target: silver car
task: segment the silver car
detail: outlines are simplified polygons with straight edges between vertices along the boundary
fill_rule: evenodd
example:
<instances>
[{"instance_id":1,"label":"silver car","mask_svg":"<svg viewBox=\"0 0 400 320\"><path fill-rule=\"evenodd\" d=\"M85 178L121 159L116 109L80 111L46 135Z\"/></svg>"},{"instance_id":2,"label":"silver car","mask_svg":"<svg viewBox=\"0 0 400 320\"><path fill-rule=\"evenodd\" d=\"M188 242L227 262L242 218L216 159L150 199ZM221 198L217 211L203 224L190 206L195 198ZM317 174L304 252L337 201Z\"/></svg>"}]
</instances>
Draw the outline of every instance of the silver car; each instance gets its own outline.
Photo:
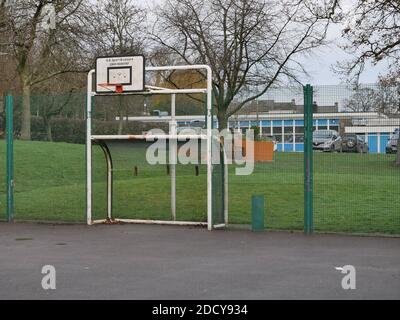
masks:
<instances>
[{"instance_id":1,"label":"silver car","mask_svg":"<svg viewBox=\"0 0 400 320\"><path fill-rule=\"evenodd\" d=\"M396 129L388 141L386 147L386 153L389 154L393 153L397 153L397 149L399 137L400 130L398 129Z\"/></svg>"},{"instance_id":2,"label":"silver car","mask_svg":"<svg viewBox=\"0 0 400 320\"><path fill-rule=\"evenodd\" d=\"M333 130L316 130L313 134L313 150L316 150L330 152L340 151L341 146L341 142L342 140L337 131Z\"/></svg>"},{"instance_id":3,"label":"silver car","mask_svg":"<svg viewBox=\"0 0 400 320\"><path fill-rule=\"evenodd\" d=\"M178 127L177 129L177 133L180 134L206 134L206 122L201 120L194 120L190 122L189 126Z\"/></svg>"}]
</instances>

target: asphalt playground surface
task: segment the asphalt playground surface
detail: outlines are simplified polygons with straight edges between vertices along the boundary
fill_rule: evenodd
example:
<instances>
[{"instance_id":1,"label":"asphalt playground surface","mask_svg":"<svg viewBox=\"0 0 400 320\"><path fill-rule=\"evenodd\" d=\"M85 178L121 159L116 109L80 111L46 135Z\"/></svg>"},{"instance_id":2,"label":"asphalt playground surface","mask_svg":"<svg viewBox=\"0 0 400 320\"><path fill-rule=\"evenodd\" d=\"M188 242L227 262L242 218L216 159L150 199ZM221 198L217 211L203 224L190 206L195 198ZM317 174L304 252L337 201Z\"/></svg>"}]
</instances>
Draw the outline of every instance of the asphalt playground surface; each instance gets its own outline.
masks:
<instances>
[{"instance_id":1,"label":"asphalt playground surface","mask_svg":"<svg viewBox=\"0 0 400 320\"><path fill-rule=\"evenodd\" d=\"M400 238L364 237L333 235L320 235L306 236L301 233L271 232L253 233L246 230L223 230L210 232L200 228L138 225L92 226L76 225L0 224L0 299L176 299L180 300L213 299L400 299ZM343 274L334 268L352 264L356 269L356 290L343 290L341 284ZM41 285L42 277L41 270L44 265L53 265L56 270L56 290L45 291Z\"/></svg>"}]
</instances>

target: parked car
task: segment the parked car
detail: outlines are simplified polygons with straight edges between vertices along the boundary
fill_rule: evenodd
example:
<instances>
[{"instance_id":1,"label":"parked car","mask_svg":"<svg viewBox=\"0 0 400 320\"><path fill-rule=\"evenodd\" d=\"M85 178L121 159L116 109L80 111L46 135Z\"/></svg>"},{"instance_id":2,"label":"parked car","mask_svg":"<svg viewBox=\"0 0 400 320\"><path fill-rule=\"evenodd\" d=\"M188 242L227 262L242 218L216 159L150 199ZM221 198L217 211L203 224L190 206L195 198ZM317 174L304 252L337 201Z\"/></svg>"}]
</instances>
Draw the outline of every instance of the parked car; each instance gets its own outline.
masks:
<instances>
[{"instance_id":1,"label":"parked car","mask_svg":"<svg viewBox=\"0 0 400 320\"><path fill-rule=\"evenodd\" d=\"M180 134L205 134L206 124L206 122L202 120L192 120L188 126L177 127L177 133Z\"/></svg>"},{"instance_id":2,"label":"parked car","mask_svg":"<svg viewBox=\"0 0 400 320\"><path fill-rule=\"evenodd\" d=\"M151 112L153 116L164 117L170 116L168 115L170 114L166 111L156 110L154 110Z\"/></svg>"},{"instance_id":3,"label":"parked car","mask_svg":"<svg viewBox=\"0 0 400 320\"><path fill-rule=\"evenodd\" d=\"M316 130L313 134L313 150L318 150L322 151L331 152L340 151L341 146L341 142L342 140L337 131L333 130Z\"/></svg>"},{"instance_id":4,"label":"parked car","mask_svg":"<svg viewBox=\"0 0 400 320\"><path fill-rule=\"evenodd\" d=\"M351 152L364 153L368 153L369 149L368 143L360 136L355 134L347 134L342 137L340 152Z\"/></svg>"},{"instance_id":5,"label":"parked car","mask_svg":"<svg viewBox=\"0 0 400 320\"><path fill-rule=\"evenodd\" d=\"M396 129L391 136L388 141L386 147L386 153L389 154L393 153L397 153L397 147L399 138L400 130L398 129Z\"/></svg>"}]
</instances>

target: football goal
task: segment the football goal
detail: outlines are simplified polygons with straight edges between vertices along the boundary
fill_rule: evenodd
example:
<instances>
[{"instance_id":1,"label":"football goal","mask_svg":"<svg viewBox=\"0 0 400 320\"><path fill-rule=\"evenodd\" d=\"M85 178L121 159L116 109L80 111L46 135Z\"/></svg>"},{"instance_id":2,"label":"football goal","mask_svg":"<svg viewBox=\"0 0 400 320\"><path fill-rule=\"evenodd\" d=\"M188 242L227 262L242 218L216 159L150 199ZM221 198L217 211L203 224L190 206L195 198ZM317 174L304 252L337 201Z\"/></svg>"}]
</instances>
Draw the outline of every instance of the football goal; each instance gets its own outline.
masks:
<instances>
[{"instance_id":1,"label":"football goal","mask_svg":"<svg viewBox=\"0 0 400 320\"><path fill-rule=\"evenodd\" d=\"M123 57L99 57L96 61L96 68L88 73L86 117L86 178L87 224L114 223L170 224L177 225L204 225L210 230L226 226L228 222L228 173L226 156L222 142L217 130L213 130L217 123L213 115L212 90L212 69L206 65L197 65L146 67L144 56L125 56ZM192 128L187 112L197 112L196 128ZM190 101L197 101L195 107L187 111ZM111 128L109 124L116 124L116 128ZM188 81L201 78L202 81ZM185 161L181 161L182 155Z\"/></svg>"}]
</instances>

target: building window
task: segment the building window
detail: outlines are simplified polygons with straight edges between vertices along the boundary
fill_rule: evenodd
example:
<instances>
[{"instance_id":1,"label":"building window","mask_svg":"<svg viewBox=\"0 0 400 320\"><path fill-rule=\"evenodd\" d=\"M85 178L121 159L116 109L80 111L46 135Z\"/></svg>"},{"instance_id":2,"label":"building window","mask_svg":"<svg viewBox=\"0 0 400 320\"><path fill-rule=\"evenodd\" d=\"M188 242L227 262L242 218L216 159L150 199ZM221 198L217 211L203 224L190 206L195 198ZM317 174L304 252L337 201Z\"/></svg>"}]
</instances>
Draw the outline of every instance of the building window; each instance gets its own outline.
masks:
<instances>
[{"instance_id":1,"label":"building window","mask_svg":"<svg viewBox=\"0 0 400 320\"><path fill-rule=\"evenodd\" d=\"M339 127L337 126L330 126L330 130L332 130L339 131Z\"/></svg>"},{"instance_id":2,"label":"building window","mask_svg":"<svg viewBox=\"0 0 400 320\"><path fill-rule=\"evenodd\" d=\"M267 135L271 135L271 128L269 127L263 127L262 130L262 134Z\"/></svg>"},{"instance_id":3,"label":"building window","mask_svg":"<svg viewBox=\"0 0 400 320\"><path fill-rule=\"evenodd\" d=\"M281 135L282 133L282 127L274 127L273 130L273 135Z\"/></svg>"},{"instance_id":4,"label":"building window","mask_svg":"<svg viewBox=\"0 0 400 320\"><path fill-rule=\"evenodd\" d=\"M304 143L304 134L297 134L295 135L296 143Z\"/></svg>"},{"instance_id":5,"label":"building window","mask_svg":"<svg viewBox=\"0 0 400 320\"><path fill-rule=\"evenodd\" d=\"M293 133L293 126L291 127L286 127L284 128L284 132L285 134L292 133Z\"/></svg>"},{"instance_id":6,"label":"building window","mask_svg":"<svg viewBox=\"0 0 400 320\"><path fill-rule=\"evenodd\" d=\"M304 127L296 127L295 131L296 129L296 133L304 133Z\"/></svg>"},{"instance_id":7,"label":"building window","mask_svg":"<svg viewBox=\"0 0 400 320\"><path fill-rule=\"evenodd\" d=\"M284 142L287 143L293 143L294 136L292 135L294 134L285 134L284 137Z\"/></svg>"}]
</instances>

